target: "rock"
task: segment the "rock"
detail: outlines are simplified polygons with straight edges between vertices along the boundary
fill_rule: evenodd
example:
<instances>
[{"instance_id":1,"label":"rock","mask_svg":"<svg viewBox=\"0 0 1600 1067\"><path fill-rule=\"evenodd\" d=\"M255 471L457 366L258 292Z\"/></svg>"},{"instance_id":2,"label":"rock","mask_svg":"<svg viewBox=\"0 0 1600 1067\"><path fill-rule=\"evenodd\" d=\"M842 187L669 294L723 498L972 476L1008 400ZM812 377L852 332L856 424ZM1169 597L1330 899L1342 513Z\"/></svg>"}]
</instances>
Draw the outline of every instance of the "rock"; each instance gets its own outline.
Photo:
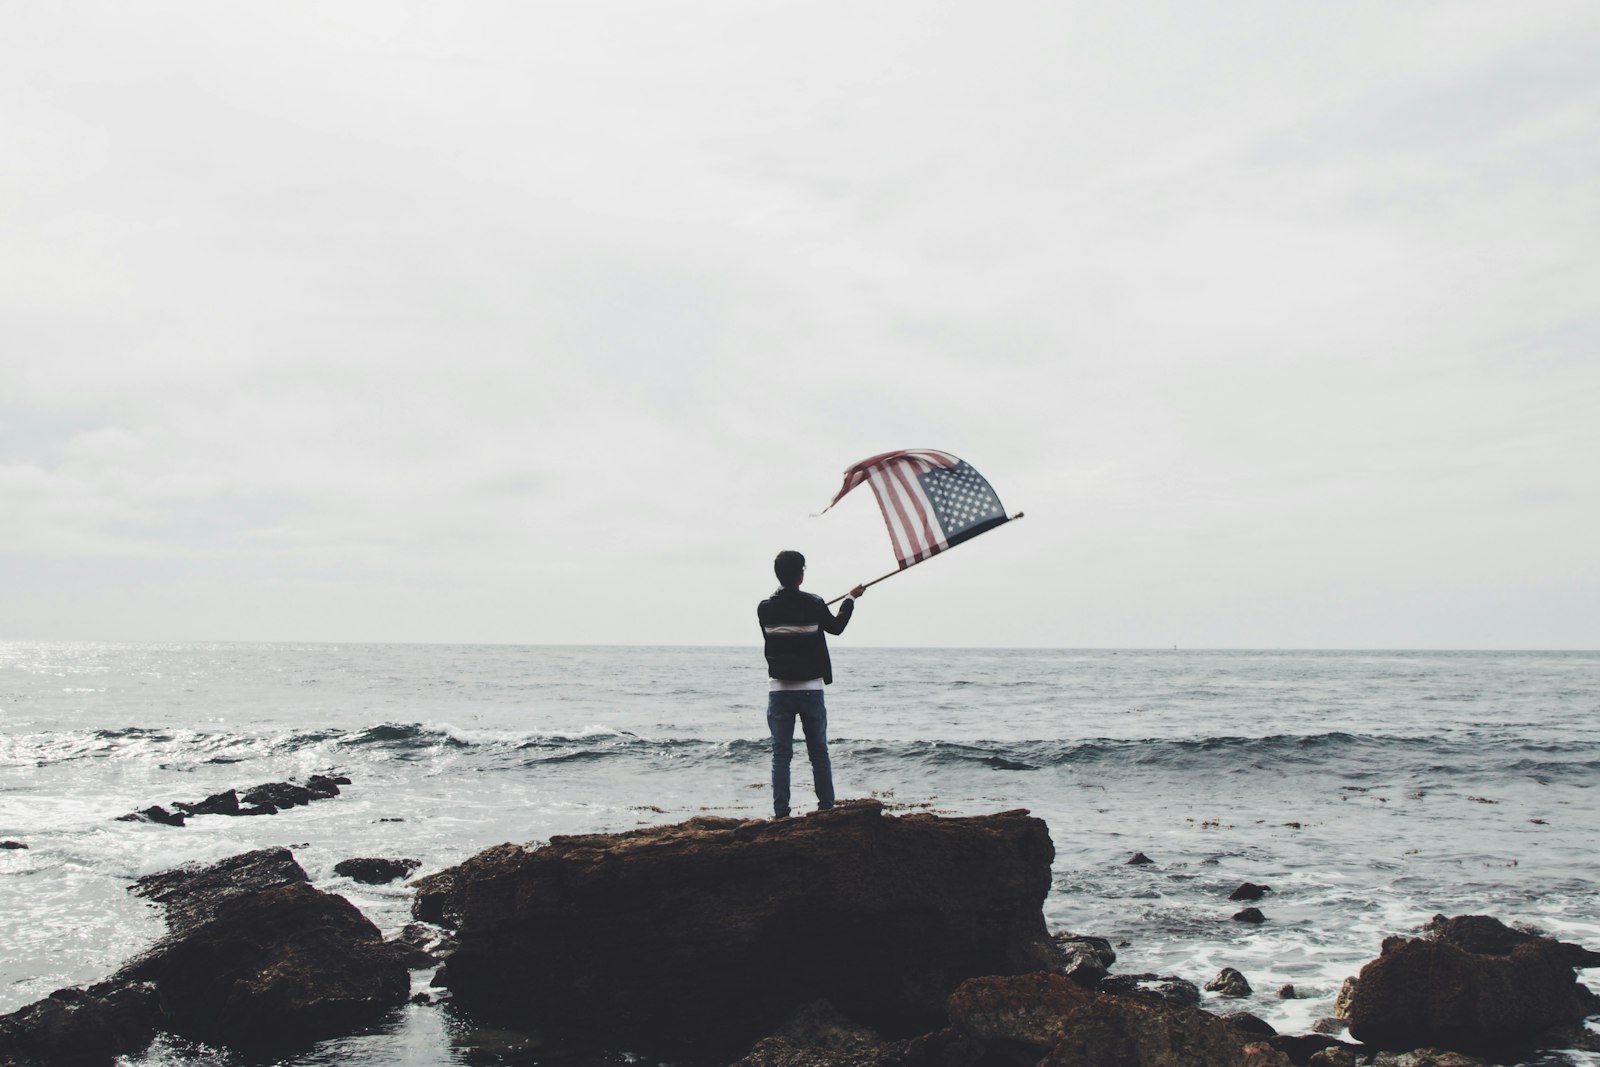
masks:
<instances>
[{"instance_id":1,"label":"rock","mask_svg":"<svg viewBox=\"0 0 1600 1067\"><path fill-rule=\"evenodd\" d=\"M1222 1020L1234 1028L1248 1034L1267 1037L1277 1036L1277 1030L1265 1021L1252 1013L1244 1011L1237 1011L1218 1015Z\"/></svg>"},{"instance_id":2,"label":"rock","mask_svg":"<svg viewBox=\"0 0 1600 1067\"><path fill-rule=\"evenodd\" d=\"M1259 909L1253 907L1249 907L1241 910L1232 916L1233 921L1255 924L1259 924L1265 922L1265 917Z\"/></svg>"},{"instance_id":3,"label":"rock","mask_svg":"<svg viewBox=\"0 0 1600 1067\"><path fill-rule=\"evenodd\" d=\"M1269 886L1256 884L1248 882L1244 882L1230 893L1229 899L1233 901L1252 901L1259 900L1266 893L1271 891Z\"/></svg>"},{"instance_id":4,"label":"rock","mask_svg":"<svg viewBox=\"0 0 1600 1067\"><path fill-rule=\"evenodd\" d=\"M1057 960L1041 914L1054 852L1045 824L1021 810L963 819L922 814L888 817L878 801L854 801L798 820L700 819L620 833L553 838L543 849L498 845L447 871L418 880L414 916L455 927L459 946L436 978L464 1009L495 1008L512 1014L506 1020L590 1030L641 1049L728 1047L768 1032L798 1006L823 997L851 1018L887 1034L910 1034L939 1024L947 995L968 976L1048 970Z\"/></svg>"},{"instance_id":5,"label":"rock","mask_svg":"<svg viewBox=\"0 0 1600 1067\"><path fill-rule=\"evenodd\" d=\"M890 1067L898 1062L876 1033L845 1018L825 1000L801 1008L774 1034L757 1042L747 1055L735 1062L731 1067L880 1067Z\"/></svg>"},{"instance_id":6,"label":"rock","mask_svg":"<svg viewBox=\"0 0 1600 1067\"><path fill-rule=\"evenodd\" d=\"M1402 1053L1388 1052L1379 1052L1373 1061L1371 1067L1490 1067L1483 1060L1456 1052L1431 1048L1410 1050Z\"/></svg>"},{"instance_id":7,"label":"rock","mask_svg":"<svg viewBox=\"0 0 1600 1067\"><path fill-rule=\"evenodd\" d=\"M212 795L197 803L175 801L176 814L158 806L118 817L120 821L148 821L178 826L184 825L186 816L203 815L250 816L275 814L283 809L338 795L340 784L350 784L349 778L312 775L304 786L283 782L261 784L246 791L242 796L234 789Z\"/></svg>"},{"instance_id":8,"label":"rock","mask_svg":"<svg viewBox=\"0 0 1600 1067\"><path fill-rule=\"evenodd\" d=\"M406 877L421 865L420 861L414 859L358 858L340 861L333 867L334 873L364 884L372 885L385 884Z\"/></svg>"},{"instance_id":9,"label":"rock","mask_svg":"<svg viewBox=\"0 0 1600 1067\"><path fill-rule=\"evenodd\" d=\"M409 923L401 930L395 941L413 950L426 954L434 965L447 959L455 951L456 943L453 935L437 927L421 923Z\"/></svg>"},{"instance_id":10,"label":"rock","mask_svg":"<svg viewBox=\"0 0 1600 1067\"><path fill-rule=\"evenodd\" d=\"M1085 990L1059 975L1034 974L1011 977L985 977L965 982L949 999L950 1024L983 1053L978 1062L989 1064L1038 1064L1054 1067L1288 1067L1292 1063L1286 1055L1198 1009L1149 1000L1110 996Z\"/></svg>"},{"instance_id":11,"label":"rock","mask_svg":"<svg viewBox=\"0 0 1600 1067\"><path fill-rule=\"evenodd\" d=\"M286 782L277 782L258 785L245 792L241 798L242 802L249 805L271 806L279 810L300 805L309 804L312 799L317 799L310 790L305 787Z\"/></svg>"},{"instance_id":12,"label":"rock","mask_svg":"<svg viewBox=\"0 0 1600 1067\"><path fill-rule=\"evenodd\" d=\"M185 825L185 815L171 812L163 807L158 805L117 817L117 821L142 821L180 827Z\"/></svg>"},{"instance_id":13,"label":"rock","mask_svg":"<svg viewBox=\"0 0 1600 1067\"><path fill-rule=\"evenodd\" d=\"M1306 1034L1304 1035L1281 1035L1269 1039L1269 1043L1276 1049L1285 1053L1294 1064L1303 1066L1314 1061L1317 1055L1333 1050L1335 1053L1346 1052L1353 1058L1358 1047L1349 1045L1335 1038L1320 1034ZM1343 1061L1335 1060L1343 1067Z\"/></svg>"},{"instance_id":14,"label":"rock","mask_svg":"<svg viewBox=\"0 0 1600 1067\"><path fill-rule=\"evenodd\" d=\"M1116 975L1104 979L1098 987L1098 991L1108 995L1160 1001L1177 1005L1196 1006L1201 1002L1200 990L1191 982L1174 976L1159 976L1153 973L1141 973L1128 975Z\"/></svg>"},{"instance_id":15,"label":"rock","mask_svg":"<svg viewBox=\"0 0 1600 1067\"><path fill-rule=\"evenodd\" d=\"M1297 993L1295 987L1291 984L1283 984L1277 991L1277 996L1281 999L1297 999Z\"/></svg>"},{"instance_id":16,"label":"rock","mask_svg":"<svg viewBox=\"0 0 1600 1067\"><path fill-rule=\"evenodd\" d=\"M1253 994L1253 989L1243 974L1234 968L1224 967L1217 976L1204 986L1205 991L1215 992L1224 997L1231 998L1243 998Z\"/></svg>"},{"instance_id":17,"label":"rock","mask_svg":"<svg viewBox=\"0 0 1600 1067\"><path fill-rule=\"evenodd\" d=\"M333 777L322 775L313 775L305 782L305 787L314 799L325 799L340 795L340 785L346 785L351 784L350 779L345 777Z\"/></svg>"},{"instance_id":18,"label":"rock","mask_svg":"<svg viewBox=\"0 0 1600 1067\"><path fill-rule=\"evenodd\" d=\"M174 806L187 815L201 815L210 814L233 815L238 814L240 806L238 794L233 788L226 791L210 796L197 804L189 804L182 802L175 802Z\"/></svg>"},{"instance_id":19,"label":"rock","mask_svg":"<svg viewBox=\"0 0 1600 1067\"><path fill-rule=\"evenodd\" d=\"M1336 1017L1322 1017L1315 1020L1312 1025L1312 1029L1318 1033L1332 1035L1344 1033L1348 1028L1348 1023L1344 1019Z\"/></svg>"},{"instance_id":20,"label":"rock","mask_svg":"<svg viewBox=\"0 0 1600 1067\"><path fill-rule=\"evenodd\" d=\"M205 868L189 867L141 879L134 890L167 905L169 933L110 980L115 985L148 982L156 986L168 1028L192 1038L232 1045L308 1041L370 1024L407 999L410 991L404 950L384 942L378 929L344 898L319 891L306 882L304 872L285 849L270 849L235 857Z\"/></svg>"},{"instance_id":21,"label":"rock","mask_svg":"<svg viewBox=\"0 0 1600 1067\"><path fill-rule=\"evenodd\" d=\"M12 840L0 841L0 850L25 850L29 848L27 844L20 841Z\"/></svg>"},{"instance_id":22,"label":"rock","mask_svg":"<svg viewBox=\"0 0 1600 1067\"><path fill-rule=\"evenodd\" d=\"M1125 865L1145 865L1155 862L1141 851L1135 853L1132 857L1125 861Z\"/></svg>"},{"instance_id":23,"label":"rock","mask_svg":"<svg viewBox=\"0 0 1600 1067\"><path fill-rule=\"evenodd\" d=\"M1355 1054L1351 1049L1343 1047L1328 1047L1315 1052L1307 1061L1307 1067L1357 1067L1357 1060Z\"/></svg>"},{"instance_id":24,"label":"rock","mask_svg":"<svg viewBox=\"0 0 1600 1067\"><path fill-rule=\"evenodd\" d=\"M1052 939L1060 955L1060 960L1055 969L1084 988L1094 989L1107 976L1111 965L1115 963L1116 955L1107 939L1066 933L1052 935Z\"/></svg>"},{"instance_id":25,"label":"rock","mask_svg":"<svg viewBox=\"0 0 1600 1067\"><path fill-rule=\"evenodd\" d=\"M1365 965L1355 980L1342 989L1336 1009L1348 1021L1353 1038L1385 1050L1434 1048L1474 1055L1499 1056L1509 1048L1530 1045L1546 1029L1576 1022L1600 1010L1600 998L1576 980L1573 968L1600 964L1600 955L1575 945L1509 928L1487 916L1434 917L1423 938L1386 938L1379 957Z\"/></svg>"},{"instance_id":26,"label":"rock","mask_svg":"<svg viewBox=\"0 0 1600 1067\"><path fill-rule=\"evenodd\" d=\"M159 1009L154 988L147 985L131 985L113 989L89 991L76 988L60 989L48 997L0 1018L0 1064L71 1065L75 1067L109 1067L115 1057L142 1049L154 1035Z\"/></svg>"},{"instance_id":27,"label":"rock","mask_svg":"<svg viewBox=\"0 0 1600 1067\"><path fill-rule=\"evenodd\" d=\"M1507 926L1490 916L1470 915L1449 918L1437 913L1423 929L1423 935L1477 954L1508 955L1518 946L1530 944L1553 944L1556 952L1568 960L1573 968L1600 967L1600 953L1573 943L1554 941L1538 931Z\"/></svg>"},{"instance_id":28,"label":"rock","mask_svg":"<svg viewBox=\"0 0 1600 1067\"><path fill-rule=\"evenodd\" d=\"M1354 997L1357 979L1353 976L1349 976L1343 981L1335 999L1333 1013L1335 1017L1349 1019L1349 1006Z\"/></svg>"},{"instance_id":29,"label":"rock","mask_svg":"<svg viewBox=\"0 0 1600 1067\"><path fill-rule=\"evenodd\" d=\"M287 848L275 847L236 855L209 865L189 864L141 877L129 888L130 892L161 904L166 908L169 931L182 931L202 924L212 918L219 906L236 897L309 881L306 873Z\"/></svg>"}]
</instances>

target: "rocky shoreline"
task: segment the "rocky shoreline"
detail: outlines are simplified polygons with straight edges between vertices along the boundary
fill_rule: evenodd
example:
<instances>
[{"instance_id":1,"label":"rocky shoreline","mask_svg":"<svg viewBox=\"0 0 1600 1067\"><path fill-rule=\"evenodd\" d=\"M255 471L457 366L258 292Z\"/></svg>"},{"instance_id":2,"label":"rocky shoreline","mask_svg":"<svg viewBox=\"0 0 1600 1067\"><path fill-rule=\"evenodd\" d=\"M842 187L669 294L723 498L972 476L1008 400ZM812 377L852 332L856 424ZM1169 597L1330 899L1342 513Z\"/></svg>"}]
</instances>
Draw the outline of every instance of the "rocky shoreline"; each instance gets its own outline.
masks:
<instances>
[{"instance_id":1,"label":"rocky shoreline","mask_svg":"<svg viewBox=\"0 0 1600 1067\"><path fill-rule=\"evenodd\" d=\"M1208 1013L1194 983L1175 976L1114 974L1115 948L1104 939L1047 930L1042 910L1055 851L1045 824L1022 810L964 818L888 814L873 800L786 821L703 818L622 833L558 837L539 848L505 844L412 882L415 923L391 941L343 897L314 888L288 849L274 848L145 877L129 889L165 908L169 934L102 983L66 990L0 1018L0 1065L92 1067L144 1048L159 1031L242 1049L309 1043L377 1024L411 997L411 970L435 970L424 1001L464 1018L588 1047L677 1062L762 1067L1000 1067L1043 1063L1052 1067L1446 1067L1525 1062L1537 1049L1592 1044L1582 1020L1600 1011L1600 1000L1576 979L1576 969L1600 966L1600 954L1481 916L1438 917L1416 937L1392 937L1339 995L1336 1016L1307 1035L1281 1035L1250 1013ZM416 861L361 858L345 870L379 880L409 874ZM1250 995L1248 977L1226 967L1206 987L1223 998ZM1234 899L1257 900L1269 889L1245 882ZM515 1061L540 1062L535 1048Z\"/></svg>"}]
</instances>

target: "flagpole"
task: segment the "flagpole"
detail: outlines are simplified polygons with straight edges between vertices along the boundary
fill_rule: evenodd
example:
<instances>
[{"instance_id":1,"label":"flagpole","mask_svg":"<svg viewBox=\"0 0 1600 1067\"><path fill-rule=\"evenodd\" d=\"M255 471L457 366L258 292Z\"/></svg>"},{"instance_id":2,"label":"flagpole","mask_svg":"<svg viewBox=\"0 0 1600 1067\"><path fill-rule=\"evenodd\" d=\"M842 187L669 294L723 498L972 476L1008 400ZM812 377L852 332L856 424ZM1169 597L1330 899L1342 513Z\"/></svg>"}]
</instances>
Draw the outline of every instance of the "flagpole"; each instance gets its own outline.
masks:
<instances>
[{"instance_id":1,"label":"flagpole","mask_svg":"<svg viewBox=\"0 0 1600 1067\"><path fill-rule=\"evenodd\" d=\"M940 552L923 558L905 567L899 568L862 585L863 589L869 588L874 585L889 578L908 570L917 565L944 553ZM999 523L989 529L981 532L987 533L1001 525L1024 518L1025 513L1020 511L1014 515L1008 517L1005 522ZM846 593L827 602L827 606L831 606L846 598L850 594ZM958 545L951 547L960 547ZM975 538L970 539L975 541Z\"/></svg>"}]
</instances>

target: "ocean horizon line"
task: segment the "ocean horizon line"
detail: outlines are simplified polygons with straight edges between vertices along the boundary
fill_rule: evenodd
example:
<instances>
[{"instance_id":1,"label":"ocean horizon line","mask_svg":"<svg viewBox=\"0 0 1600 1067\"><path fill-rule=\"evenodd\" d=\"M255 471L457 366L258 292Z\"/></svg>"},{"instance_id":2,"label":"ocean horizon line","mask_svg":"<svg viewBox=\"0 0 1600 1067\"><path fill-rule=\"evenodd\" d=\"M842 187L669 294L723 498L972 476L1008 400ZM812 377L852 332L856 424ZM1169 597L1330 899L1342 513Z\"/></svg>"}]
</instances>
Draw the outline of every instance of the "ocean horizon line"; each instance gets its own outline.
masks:
<instances>
[{"instance_id":1,"label":"ocean horizon line","mask_svg":"<svg viewBox=\"0 0 1600 1067\"><path fill-rule=\"evenodd\" d=\"M254 647L365 647L571 649L653 649L746 650L759 647L759 640L746 643L650 642L547 642L323 639L151 638L54 638L0 637L0 646L97 646L120 647L205 646ZM1290 646L1222 645L1206 646L1166 645L925 645L849 644L836 647L834 652L848 654L853 651L958 652L1223 653L1367 654L1600 654L1600 648L1417 646Z\"/></svg>"}]
</instances>

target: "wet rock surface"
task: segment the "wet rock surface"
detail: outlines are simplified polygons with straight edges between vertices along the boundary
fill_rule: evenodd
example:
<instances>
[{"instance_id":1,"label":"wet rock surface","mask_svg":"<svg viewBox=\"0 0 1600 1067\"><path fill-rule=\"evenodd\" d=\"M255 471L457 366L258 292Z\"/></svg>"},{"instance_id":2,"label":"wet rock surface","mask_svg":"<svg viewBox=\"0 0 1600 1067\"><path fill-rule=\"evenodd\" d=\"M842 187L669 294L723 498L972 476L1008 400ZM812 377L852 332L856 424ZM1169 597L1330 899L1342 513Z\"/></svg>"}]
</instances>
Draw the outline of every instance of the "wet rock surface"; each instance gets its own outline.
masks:
<instances>
[{"instance_id":1,"label":"wet rock surface","mask_svg":"<svg viewBox=\"0 0 1600 1067\"><path fill-rule=\"evenodd\" d=\"M1059 955L1058 971L1083 987L1093 989L1108 976L1110 967L1116 962L1116 954L1108 939L1069 933L1059 933L1051 936Z\"/></svg>"},{"instance_id":2,"label":"wet rock surface","mask_svg":"<svg viewBox=\"0 0 1600 1067\"><path fill-rule=\"evenodd\" d=\"M372 1023L409 995L408 947L384 942L377 928L344 898L315 889L287 849L273 848L236 856L212 865L183 867L139 879L130 890L165 906L169 933L107 980L83 989L67 989L0 1019L0 1062L93 1065L141 1048L156 1031L169 1031L205 1041L237 1046L306 1042Z\"/></svg>"},{"instance_id":3,"label":"wet rock surface","mask_svg":"<svg viewBox=\"0 0 1600 1067\"><path fill-rule=\"evenodd\" d=\"M1174 976L1162 976L1151 973L1134 974L1109 976L1099 984L1098 991L1115 996L1132 997L1186 1006L1198 1006L1202 999L1199 989L1193 982Z\"/></svg>"},{"instance_id":4,"label":"wet rock surface","mask_svg":"<svg viewBox=\"0 0 1600 1067\"><path fill-rule=\"evenodd\" d=\"M422 865L417 859L405 859L364 857L348 859L337 863L333 869L334 873L363 884L373 885L386 884L406 877Z\"/></svg>"},{"instance_id":5,"label":"wet rock surface","mask_svg":"<svg viewBox=\"0 0 1600 1067\"><path fill-rule=\"evenodd\" d=\"M1253 989L1244 975L1234 968L1224 967L1219 974L1204 986L1205 991L1215 992L1224 997L1233 998L1243 998L1252 995Z\"/></svg>"},{"instance_id":6,"label":"wet rock surface","mask_svg":"<svg viewBox=\"0 0 1600 1067\"><path fill-rule=\"evenodd\" d=\"M1493 1057L1531 1044L1553 1028L1571 1025L1600 1010L1600 999L1576 979L1574 968L1600 966L1600 953L1507 926L1488 916L1439 917L1435 917L1419 938L1394 937L1384 940L1381 955L1342 988L1335 1011L1349 1021L1352 1038L1388 1050L1433 1049Z\"/></svg>"},{"instance_id":7,"label":"wet rock surface","mask_svg":"<svg viewBox=\"0 0 1600 1067\"><path fill-rule=\"evenodd\" d=\"M968 1063L1037 1063L1060 1067L1105 1067L1109 1064L1130 1067L1290 1067L1291 1060L1255 1035L1245 1033L1197 1008L1135 998L1110 996L1085 990L1060 976L1038 974L1013 977L976 979L963 984L949 1000L951 1029L981 1050L980 1057Z\"/></svg>"},{"instance_id":8,"label":"wet rock surface","mask_svg":"<svg viewBox=\"0 0 1600 1067\"><path fill-rule=\"evenodd\" d=\"M230 789L195 802L175 801L172 805L173 810L157 805L117 817L118 821L143 821L175 826L185 826L187 818L205 815L240 816L271 815L286 809L339 795L341 785L351 785L349 777L314 774L303 784L284 782L264 783L250 788L241 793L236 789Z\"/></svg>"},{"instance_id":9,"label":"wet rock surface","mask_svg":"<svg viewBox=\"0 0 1600 1067\"><path fill-rule=\"evenodd\" d=\"M537 1012L536 1022L592 1030L659 1049L746 1041L769 1031L802 1004L825 998L848 1017L893 1037L939 1025L947 995L966 977L1052 969L1058 960L1041 915L1054 852L1045 823L1020 811L977 817L887 816L876 801L857 801L798 819L767 821L704 818L624 833L555 838L541 849L499 845L450 870L417 881L416 918L454 926L459 944L437 978L469 1010Z\"/></svg>"}]
</instances>

